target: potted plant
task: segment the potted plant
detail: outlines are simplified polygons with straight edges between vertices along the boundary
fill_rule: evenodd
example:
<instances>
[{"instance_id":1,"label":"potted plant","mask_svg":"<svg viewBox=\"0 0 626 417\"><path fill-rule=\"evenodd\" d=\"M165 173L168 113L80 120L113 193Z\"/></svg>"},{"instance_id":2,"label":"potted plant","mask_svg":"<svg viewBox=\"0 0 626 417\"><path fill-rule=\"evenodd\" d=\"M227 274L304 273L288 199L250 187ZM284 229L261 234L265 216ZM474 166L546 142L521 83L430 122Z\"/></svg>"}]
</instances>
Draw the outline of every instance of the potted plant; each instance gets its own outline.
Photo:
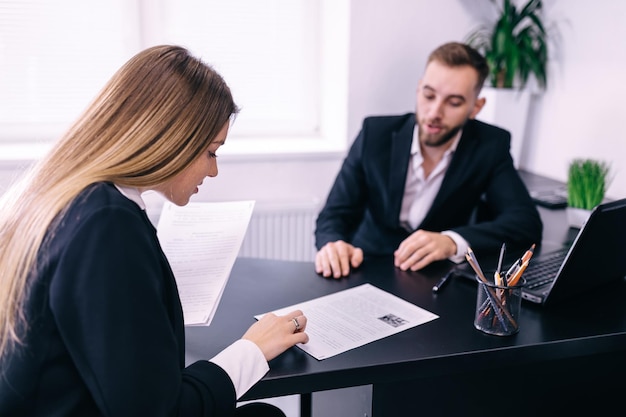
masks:
<instances>
[{"instance_id":1,"label":"potted plant","mask_svg":"<svg viewBox=\"0 0 626 417\"><path fill-rule=\"evenodd\" d=\"M608 164L602 161L591 159L575 159L570 162L568 170L567 189L567 197L568 201L567 212L568 221L570 226L580 228L584 223L593 209L595 207L602 202L605 196L606 189L609 184L609 178L610 168Z\"/></svg>"},{"instance_id":2,"label":"potted plant","mask_svg":"<svg viewBox=\"0 0 626 417\"><path fill-rule=\"evenodd\" d=\"M481 24L466 36L466 42L484 55L490 67L490 74L481 95L488 100L477 118L486 122L500 126L510 131L512 136L511 152L515 165L519 167L525 136L525 129L532 95L547 88L548 76L547 68L551 50L549 46L554 38L548 36L543 18L543 0L528 0L518 7L510 0L492 0L492 4L498 9L495 21ZM532 91L526 87L531 78L535 78L538 89Z\"/></svg>"},{"instance_id":3,"label":"potted plant","mask_svg":"<svg viewBox=\"0 0 626 417\"><path fill-rule=\"evenodd\" d=\"M501 3L497 20L492 25L481 25L467 36L467 43L474 47L484 55L490 67L490 75L489 79L492 86L498 88L524 88L531 74L535 77L541 89L546 89L547 83L548 41L541 13L543 4L541 0L529 0L519 9L509 0L491 0L494 5Z\"/></svg>"}]
</instances>

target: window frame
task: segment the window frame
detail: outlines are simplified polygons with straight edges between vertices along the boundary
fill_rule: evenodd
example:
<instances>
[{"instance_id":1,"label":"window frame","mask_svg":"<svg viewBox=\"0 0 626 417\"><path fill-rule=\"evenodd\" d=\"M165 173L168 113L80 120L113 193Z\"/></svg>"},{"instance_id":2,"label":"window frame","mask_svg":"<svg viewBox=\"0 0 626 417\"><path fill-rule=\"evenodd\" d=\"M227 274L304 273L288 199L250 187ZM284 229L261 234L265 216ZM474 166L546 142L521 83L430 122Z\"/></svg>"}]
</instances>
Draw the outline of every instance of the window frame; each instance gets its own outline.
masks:
<instances>
[{"instance_id":1,"label":"window frame","mask_svg":"<svg viewBox=\"0 0 626 417\"><path fill-rule=\"evenodd\" d=\"M254 159L263 160L274 157L308 158L329 155L335 157L343 153L347 147L349 26L350 0L320 0L321 43L320 48L320 78L319 111L320 125L319 132L307 135L276 137L233 137L220 150L220 155L228 155L230 159ZM31 161L42 157L55 140L58 133L50 133L43 125L38 140L12 131L11 138L0 140L0 166L5 167ZM129 13L136 12L140 22L137 42L144 47L150 42L150 34L158 16L154 15L153 1L148 0L137 0L129 9Z\"/></svg>"}]
</instances>

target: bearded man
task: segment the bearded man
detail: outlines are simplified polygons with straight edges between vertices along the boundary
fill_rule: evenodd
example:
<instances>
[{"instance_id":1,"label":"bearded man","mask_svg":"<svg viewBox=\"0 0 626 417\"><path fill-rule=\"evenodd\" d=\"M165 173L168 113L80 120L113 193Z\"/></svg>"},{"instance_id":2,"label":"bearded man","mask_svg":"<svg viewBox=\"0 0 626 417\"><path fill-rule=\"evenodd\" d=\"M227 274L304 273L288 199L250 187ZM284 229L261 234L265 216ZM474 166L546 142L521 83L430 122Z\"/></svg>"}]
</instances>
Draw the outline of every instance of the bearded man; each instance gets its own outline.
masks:
<instances>
[{"instance_id":1,"label":"bearded man","mask_svg":"<svg viewBox=\"0 0 626 417\"><path fill-rule=\"evenodd\" d=\"M317 219L315 234L317 252L315 262L316 272L325 277L344 278L368 256L393 255L394 263L399 269L416 271L436 261L449 260L458 263L464 261L468 246L475 252L498 251L504 242L508 248L526 248L541 241L543 226L538 211L516 169L510 154L511 134L505 130L474 119L485 104L485 98L478 96L489 73L488 64L481 54L466 44L451 42L439 47L430 54L417 90L416 112L403 115L367 117L349 151Z\"/></svg>"}]
</instances>

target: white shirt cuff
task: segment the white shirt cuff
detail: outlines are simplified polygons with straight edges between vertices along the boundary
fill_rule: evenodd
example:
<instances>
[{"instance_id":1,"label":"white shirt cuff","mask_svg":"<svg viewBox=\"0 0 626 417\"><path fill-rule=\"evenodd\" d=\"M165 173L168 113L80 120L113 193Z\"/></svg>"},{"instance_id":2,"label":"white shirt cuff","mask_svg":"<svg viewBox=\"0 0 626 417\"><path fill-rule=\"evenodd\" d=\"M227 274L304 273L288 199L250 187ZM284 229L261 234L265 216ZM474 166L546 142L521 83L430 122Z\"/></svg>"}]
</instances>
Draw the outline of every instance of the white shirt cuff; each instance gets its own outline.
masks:
<instances>
[{"instance_id":1,"label":"white shirt cuff","mask_svg":"<svg viewBox=\"0 0 626 417\"><path fill-rule=\"evenodd\" d=\"M465 261L465 255L469 247L469 243L457 233L452 231L443 231L442 234L450 237L456 244L457 249L456 254L448 258L451 261L458 264Z\"/></svg>"},{"instance_id":2,"label":"white shirt cuff","mask_svg":"<svg viewBox=\"0 0 626 417\"><path fill-rule=\"evenodd\" d=\"M235 388L237 400L244 394L268 372L269 366L263 354L258 346L251 341L241 338L226 348L209 361L224 369L232 381Z\"/></svg>"}]
</instances>

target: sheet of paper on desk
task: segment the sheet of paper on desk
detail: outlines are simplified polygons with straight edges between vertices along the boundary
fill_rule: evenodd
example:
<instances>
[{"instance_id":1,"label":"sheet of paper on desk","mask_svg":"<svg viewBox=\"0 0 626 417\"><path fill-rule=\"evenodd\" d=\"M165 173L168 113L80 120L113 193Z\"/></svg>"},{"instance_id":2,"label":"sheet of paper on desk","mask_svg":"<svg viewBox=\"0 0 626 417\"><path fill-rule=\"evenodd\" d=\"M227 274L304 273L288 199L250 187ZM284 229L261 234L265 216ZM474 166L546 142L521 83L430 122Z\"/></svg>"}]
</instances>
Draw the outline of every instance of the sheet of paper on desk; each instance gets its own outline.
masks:
<instances>
[{"instance_id":1,"label":"sheet of paper on desk","mask_svg":"<svg viewBox=\"0 0 626 417\"><path fill-rule=\"evenodd\" d=\"M168 202L164 204L157 228L157 235L175 276L183 309L185 325L209 325L214 315L246 232L255 202L251 201L237 201L235 202L196 202L180 207Z\"/></svg>"},{"instance_id":2,"label":"sheet of paper on desk","mask_svg":"<svg viewBox=\"0 0 626 417\"><path fill-rule=\"evenodd\" d=\"M306 330L310 341L306 344L299 344L298 347L317 359L322 360L433 320L438 316L370 284L362 285L274 311L279 316L299 308L308 319ZM254 317L260 319L263 313Z\"/></svg>"}]
</instances>

